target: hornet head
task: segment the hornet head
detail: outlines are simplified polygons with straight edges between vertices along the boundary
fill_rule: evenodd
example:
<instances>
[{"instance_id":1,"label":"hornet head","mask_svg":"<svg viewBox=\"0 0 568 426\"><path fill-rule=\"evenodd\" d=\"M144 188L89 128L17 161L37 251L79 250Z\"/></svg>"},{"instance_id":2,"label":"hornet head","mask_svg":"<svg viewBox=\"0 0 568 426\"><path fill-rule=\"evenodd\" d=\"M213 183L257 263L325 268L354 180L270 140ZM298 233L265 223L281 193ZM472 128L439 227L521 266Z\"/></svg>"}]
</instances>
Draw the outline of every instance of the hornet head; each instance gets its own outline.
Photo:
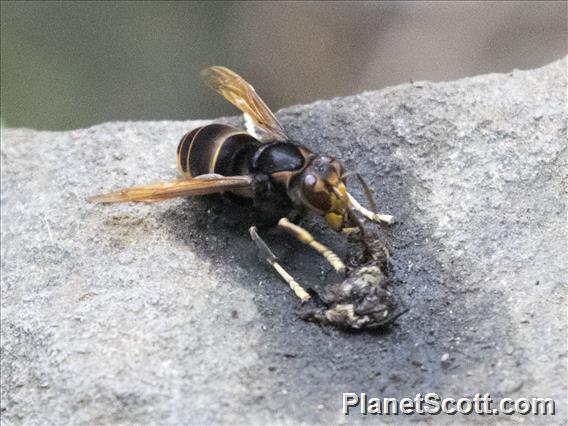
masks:
<instances>
[{"instance_id":1,"label":"hornet head","mask_svg":"<svg viewBox=\"0 0 568 426\"><path fill-rule=\"evenodd\" d=\"M343 176L343 168L339 161L331 157L323 155L317 155L310 159L308 163L299 177L300 181L296 188L295 199L312 211L323 216L333 230L339 231L344 228L344 223L348 220L350 209L350 204Z\"/></svg>"}]
</instances>

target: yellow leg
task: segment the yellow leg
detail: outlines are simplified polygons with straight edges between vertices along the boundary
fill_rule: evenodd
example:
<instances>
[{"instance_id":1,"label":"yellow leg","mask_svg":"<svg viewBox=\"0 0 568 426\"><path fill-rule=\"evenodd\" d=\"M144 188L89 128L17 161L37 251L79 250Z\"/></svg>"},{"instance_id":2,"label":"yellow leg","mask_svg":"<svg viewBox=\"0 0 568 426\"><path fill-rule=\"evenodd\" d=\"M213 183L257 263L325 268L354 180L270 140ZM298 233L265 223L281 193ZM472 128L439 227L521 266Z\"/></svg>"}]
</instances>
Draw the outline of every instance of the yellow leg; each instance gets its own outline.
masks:
<instances>
[{"instance_id":1,"label":"yellow leg","mask_svg":"<svg viewBox=\"0 0 568 426\"><path fill-rule=\"evenodd\" d=\"M362 206L355 198L350 195L352 194L347 193L349 201L355 210L359 212L368 219L374 222L384 222L388 224L393 224L395 221L394 217L390 215L386 215L372 212Z\"/></svg>"},{"instance_id":2,"label":"yellow leg","mask_svg":"<svg viewBox=\"0 0 568 426\"><path fill-rule=\"evenodd\" d=\"M268 263L271 264L278 273L288 284L298 298L304 303L310 299L310 295L306 291L292 276L288 274L282 266L277 262L277 258L258 234L256 227L252 226L249 230L251 237Z\"/></svg>"},{"instance_id":3,"label":"yellow leg","mask_svg":"<svg viewBox=\"0 0 568 426\"><path fill-rule=\"evenodd\" d=\"M343 273L346 271L346 267L336 254L324 245L315 240L315 239L308 231L301 227L292 223L286 218L281 218L278 225L302 242L312 247L326 259L333 267L338 272Z\"/></svg>"},{"instance_id":4,"label":"yellow leg","mask_svg":"<svg viewBox=\"0 0 568 426\"><path fill-rule=\"evenodd\" d=\"M355 234L360 232L360 229L356 227L345 227L347 228L342 228L341 232L347 235Z\"/></svg>"}]
</instances>

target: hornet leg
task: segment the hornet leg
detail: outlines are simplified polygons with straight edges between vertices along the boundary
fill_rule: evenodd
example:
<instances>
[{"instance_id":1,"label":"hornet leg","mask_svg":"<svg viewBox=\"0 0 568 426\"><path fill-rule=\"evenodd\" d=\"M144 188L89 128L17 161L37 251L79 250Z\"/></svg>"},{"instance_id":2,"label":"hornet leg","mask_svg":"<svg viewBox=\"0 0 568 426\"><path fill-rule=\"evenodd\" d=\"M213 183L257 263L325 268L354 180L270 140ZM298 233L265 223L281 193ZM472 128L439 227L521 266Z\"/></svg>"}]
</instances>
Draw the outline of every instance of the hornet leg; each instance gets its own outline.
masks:
<instances>
[{"instance_id":1,"label":"hornet leg","mask_svg":"<svg viewBox=\"0 0 568 426\"><path fill-rule=\"evenodd\" d=\"M341 230L341 232L347 235L355 234L361 231L360 230L360 229L356 227L346 227Z\"/></svg>"},{"instance_id":2,"label":"hornet leg","mask_svg":"<svg viewBox=\"0 0 568 426\"><path fill-rule=\"evenodd\" d=\"M372 221L377 223L384 222L388 224L393 224L395 221L394 217L390 215L385 215L377 213L377 208L371 192L369 187L366 182L363 178L359 173L354 173L356 176L365 193L367 199L371 207L371 211L363 207L351 194L347 193L349 200L354 209L359 212L368 219Z\"/></svg>"},{"instance_id":3,"label":"hornet leg","mask_svg":"<svg viewBox=\"0 0 568 426\"><path fill-rule=\"evenodd\" d=\"M251 237L257 246L263 256L269 264L271 264L281 277L285 280L296 295L303 303L307 302L310 298L310 296L302 286L290 275L283 268L277 261L276 257L259 235L257 231L256 227L252 226L249 230Z\"/></svg>"},{"instance_id":4,"label":"hornet leg","mask_svg":"<svg viewBox=\"0 0 568 426\"><path fill-rule=\"evenodd\" d=\"M326 260L330 263L337 272L343 273L346 271L346 267L336 254L324 245L315 240L315 238L306 230L300 226L293 224L286 218L282 218L278 223L278 225L302 242L309 245L319 253L324 256Z\"/></svg>"},{"instance_id":5,"label":"hornet leg","mask_svg":"<svg viewBox=\"0 0 568 426\"><path fill-rule=\"evenodd\" d=\"M360 204L355 198L350 195L352 194L347 193L350 202L354 209L359 212L368 219L372 221L377 223L384 222L388 224L393 224L395 221L394 216L375 213L367 209Z\"/></svg>"}]
</instances>

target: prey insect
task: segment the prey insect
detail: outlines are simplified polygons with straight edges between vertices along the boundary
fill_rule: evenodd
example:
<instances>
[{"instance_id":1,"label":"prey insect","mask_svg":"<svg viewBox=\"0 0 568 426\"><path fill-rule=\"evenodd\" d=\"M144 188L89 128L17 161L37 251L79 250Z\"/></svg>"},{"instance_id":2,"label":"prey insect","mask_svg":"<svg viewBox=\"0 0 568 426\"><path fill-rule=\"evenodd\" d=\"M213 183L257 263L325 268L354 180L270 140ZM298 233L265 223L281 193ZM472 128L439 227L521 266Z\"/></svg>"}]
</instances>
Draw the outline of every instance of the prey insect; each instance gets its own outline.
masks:
<instances>
[{"instance_id":1,"label":"prey insect","mask_svg":"<svg viewBox=\"0 0 568 426\"><path fill-rule=\"evenodd\" d=\"M337 272L344 273L347 267L332 250L319 242L305 229L288 220L294 215L311 212L322 217L333 230L347 233L357 231L363 236L364 232L359 215L373 222L393 223L393 217L377 213L368 187L360 175L356 174L364 189L373 211L366 209L348 192L346 184L349 175L338 160L328 155L315 153L306 147L289 139L282 126L251 85L235 72L220 66L213 66L201 72L206 83L244 113L248 129L244 132L234 127L222 124L211 124L193 129L182 137L177 149L177 165L181 178L177 181L134 187L93 197L89 201L105 203L130 202L155 202L173 198L213 194L222 194L226 198L242 206L256 209L271 221L322 255ZM305 303L310 297L306 291L284 268L253 226L249 229L251 237L266 260L290 286L300 300Z\"/></svg>"}]
</instances>

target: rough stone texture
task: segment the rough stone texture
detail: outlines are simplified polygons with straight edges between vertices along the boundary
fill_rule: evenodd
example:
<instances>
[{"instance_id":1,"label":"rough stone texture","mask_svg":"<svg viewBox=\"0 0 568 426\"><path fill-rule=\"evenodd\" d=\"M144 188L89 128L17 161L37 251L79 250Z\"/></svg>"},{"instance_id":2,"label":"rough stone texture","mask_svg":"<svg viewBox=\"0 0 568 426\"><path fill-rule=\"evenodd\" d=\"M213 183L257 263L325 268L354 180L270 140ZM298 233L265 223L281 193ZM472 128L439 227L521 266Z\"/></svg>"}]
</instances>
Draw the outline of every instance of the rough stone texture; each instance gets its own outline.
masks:
<instances>
[{"instance_id":1,"label":"rough stone texture","mask_svg":"<svg viewBox=\"0 0 568 426\"><path fill-rule=\"evenodd\" d=\"M488 392L494 397L552 397L558 401L557 424L566 422L566 365L567 359L566 270L566 63L565 59L534 71L482 76L441 84L423 82L283 110L277 114L293 139L342 158L348 168L364 172L385 212L395 214L400 221L388 231L394 250L392 272L402 283L397 291L411 310L385 333L349 333L305 323L297 318L298 304L287 287L259 260L246 232L247 224L233 209L204 199L178 200L152 205L92 205L85 202L87 196L123 186L176 178L174 151L182 134L204 121L112 123L61 133L6 128L2 134L2 378L1 411L4 424L86 423L345 423L365 421L413 421L409 418L365 418L355 413L347 419L341 413L342 392L367 392L370 396L412 397L418 392L437 392L443 397L459 397ZM276 231L263 231L276 252L301 283L317 286L337 279L325 262L307 248ZM319 238L345 255L355 248L314 219L306 223ZM430 421L463 422L487 421L488 417L444 417ZM238 117L221 121L240 124Z\"/></svg>"}]
</instances>

